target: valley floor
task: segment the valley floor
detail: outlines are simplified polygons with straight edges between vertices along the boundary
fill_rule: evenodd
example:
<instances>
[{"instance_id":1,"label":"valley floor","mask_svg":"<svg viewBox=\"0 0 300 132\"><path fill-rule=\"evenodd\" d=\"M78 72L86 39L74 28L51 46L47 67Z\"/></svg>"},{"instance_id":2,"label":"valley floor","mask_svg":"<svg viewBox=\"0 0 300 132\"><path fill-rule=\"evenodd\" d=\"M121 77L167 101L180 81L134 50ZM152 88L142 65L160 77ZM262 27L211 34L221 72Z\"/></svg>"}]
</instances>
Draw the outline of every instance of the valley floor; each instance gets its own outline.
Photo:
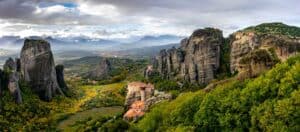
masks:
<instances>
[{"instance_id":1,"label":"valley floor","mask_svg":"<svg viewBox=\"0 0 300 132\"><path fill-rule=\"evenodd\" d=\"M125 99L120 95L118 94L119 90L125 86L127 84L124 82L119 82L121 83L117 83L105 85L86 85L80 86L80 89L83 90L83 95L80 99L73 103L75 104L69 108L66 108L66 112L69 116L65 119L59 122L57 126L58 131L59 130L66 131L78 131L80 125L79 121L80 122L88 120L95 120L99 118L100 117L108 117L106 116L112 117L122 113L123 111L123 107L121 103ZM119 101L120 104L101 104L107 99L103 99L108 97L107 93L111 94L112 92L112 97L116 99L115 101ZM108 103L110 102L105 102Z\"/></svg>"}]
</instances>

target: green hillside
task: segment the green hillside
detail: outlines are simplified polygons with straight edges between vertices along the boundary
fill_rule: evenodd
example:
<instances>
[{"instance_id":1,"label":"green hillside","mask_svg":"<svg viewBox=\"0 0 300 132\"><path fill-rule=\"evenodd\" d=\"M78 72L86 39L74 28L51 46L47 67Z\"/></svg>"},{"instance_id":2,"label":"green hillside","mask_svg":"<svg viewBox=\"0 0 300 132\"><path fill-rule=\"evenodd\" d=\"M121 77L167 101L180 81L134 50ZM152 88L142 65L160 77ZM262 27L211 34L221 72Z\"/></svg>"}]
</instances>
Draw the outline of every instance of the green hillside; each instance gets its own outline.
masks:
<instances>
[{"instance_id":1,"label":"green hillside","mask_svg":"<svg viewBox=\"0 0 300 132\"><path fill-rule=\"evenodd\" d=\"M286 25L287 24L276 22L278 23L264 23L256 26L252 26L245 29L245 31L255 31L257 33L267 34L280 35L285 35L291 37L300 37L300 29L299 27Z\"/></svg>"},{"instance_id":2,"label":"green hillside","mask_svg":"<svg viewBox=\"0 0 300 132\"><path fill-rule=\"evenodd\" d=\"M245 81L244 82L235 80L218 86L213 92L206 93L201 90L182 94L174 100L170 102L163 102L153 107L150 112L146 114L144 118L137 123L132 129L147 131L209 131L292 131L300 131L300 59L300 55L290 58L287 62L276 65L276 67L257 78Z\"/></svg>"}]
</instances>

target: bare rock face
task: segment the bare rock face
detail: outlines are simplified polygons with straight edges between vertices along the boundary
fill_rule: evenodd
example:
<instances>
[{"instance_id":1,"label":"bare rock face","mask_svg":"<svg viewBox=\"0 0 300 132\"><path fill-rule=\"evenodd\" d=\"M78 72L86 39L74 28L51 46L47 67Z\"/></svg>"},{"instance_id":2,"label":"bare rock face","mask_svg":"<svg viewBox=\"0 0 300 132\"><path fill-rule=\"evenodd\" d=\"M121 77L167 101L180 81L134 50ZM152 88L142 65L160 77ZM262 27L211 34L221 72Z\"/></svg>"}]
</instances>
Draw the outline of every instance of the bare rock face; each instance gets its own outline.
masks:
<instances>
[{"instance_id":1,"label":"bare rock face","mask_svg":"<svg viewBox=\"0 0 300 132\"><path fill-rule=\"evenodd\" d=\"M230 59L230 68L232 73L239 72L239 78L244 79L242 78L254 77L258 75L264 71L269 69L277 63L284 60L300 51L300 39L291 38L286 36L280 35L263 34L259 34L255 32L247 31L242 31L234 33L231 37L231 41L230 46L231 46Z\"/></svg>"},{"instance_id":2,"label":"bare rock face","mask_svg":"<svg viewBox=\"0 0 300 132\"><path fill-rule=\"evenodd\" d=\"M64 93L67 93L68 89L68 87L65 82L64 75L64 66L62 65L58 65L55 67L56 71L56 72L58 84L61 89Z\"/></svg>"},{"instance_id":3,"label":"bare rock face","mask_svg":"<svg viewBox=\"0 0 300 132\"><path fill-rule=\"evenodd\" d=\"M15 99L16 103L22 103L22 99L21 92L19 86L19 73L17 72L14 72L10 73L9 77L8 88L10 92L13 96Z\"/></svg>"},{"instance_id":4,"label":"bare rock face","mask_svg":"<svg viewBox=\"0 0 300 132\"><path fill-rule=\"evenodd\" d=\"M89 77L96 79L103 79L108 78L109 75L112 69L111 63L110 63L108 59L104 58L106 59L101 60L99 64L96 68L96 69L91 72L90 73Z\"/></svg>"},{"instance_id":5,"label":"bare rock face","mask_svg":"<svg viewBox=\"0 0 300 132\"><path fill-rule=\"evenodd\" d=\"M216 72L220 65L220 48L223 43L224 39L220 30L211 28L201 29L197 30L188 38L182 40L181 45L178 49L174 48L167 50L162 50L156 58L157 60L157 69L160 74L166 79L170 78L174 78L180 80L184 80L193 83L206 84L210 82L216 76Z\"/></svg>"},{"instance_id":6,"label":"bare rock face","mask_svg":"<svg viewBox=\"0 0 300 132\"><path fill-rule=\"evenodd\" d=\"M11 58L9 58L4 65L5 72L9 73L8 74L8 78L7 79L9 80L6 80L7 86L9 90L9 91L14 98L17 104L18 103L22 103L22 99L21 92L19 86L19 78L20 76L18 72L17 71L17 65L15 61Z\"/></svg>"},{"instance_id":7,"label":"bare rock face","mask_svg":"<svg viewBox=\"0 0 300 132\"><path fill-rule=\"evenodd\" d=\"M57 79L54 61L52 52L50 48L50 44L46 41L42 40L28 39L26 39L23 48L22 48L20 61L21 65L21 71L23 79L30 84L31 87L33 91L39 95L41 99L48 101L49 101L57 94L63 94L58 84Z\"/></svg>"},{"instance_id":8,"label":"bare rock face","mask_svg":"<svg viewBox=\"0 0 300 132\"><path fill-rule=\"evenodd\" d=\"M153 70L153 65L148 65L146 69L145 67L144 73L144 77L147 79L148 79L156 73L154 69Z\"/></svg>"}]
</instances>

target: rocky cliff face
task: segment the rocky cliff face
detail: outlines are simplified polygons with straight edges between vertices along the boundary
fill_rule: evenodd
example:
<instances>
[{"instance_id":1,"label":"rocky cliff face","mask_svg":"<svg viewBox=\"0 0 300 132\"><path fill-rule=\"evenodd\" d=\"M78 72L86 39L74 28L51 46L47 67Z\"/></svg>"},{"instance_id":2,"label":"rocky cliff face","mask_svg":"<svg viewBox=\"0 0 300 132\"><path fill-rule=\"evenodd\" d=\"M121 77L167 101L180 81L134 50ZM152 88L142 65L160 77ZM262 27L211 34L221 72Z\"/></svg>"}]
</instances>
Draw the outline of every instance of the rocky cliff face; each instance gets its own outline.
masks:
<instances>
[{"instance_id":1,"label":"rocky cliff face","mask_svg":"<svg viewBox=\"0 0 300 132\"><path fill-rule=\"evenodd\" d=\"M11 94L14 98L16 103L22 103L22 99L21 92L19 86L19 81L20 75L18 71L17 73L17 58L15 62L12 58L9 58L4 65L4 70L7 74L7 76L5 80L6 81L5 84Z\"/></svg>"},{"instance_id":2,"label":"rocky cliff face","mask_svg":"<svg viewBox=\"0 0 300 132\"><path fill-rule=\"evenodd\" d=\"M181 41L181 45L178 49L174 48L167 50L162 50L156 58L157 62L155 66L154 66L158 71L164 78L174 78L194 83L205 84L209 83L216 76L216 72L220 65L220 48L223 43L224 39L220 30L211 28L201 29L197 30L188 38Z\"/></svg>"},{"instance_id":3,"label":"rocky cliff face","mask_svg":"<svg viewBox=\"0 0 300 132\"><path fill-rule=\"evenodd\" d=\"M239 77L242 78L253 77L258 75L262 72L270 68L277 63L284 60L300 51L300 39L292 38L282 35L261 34L251 31L242 31L234 33L231 37L231 41L230 46L231 46L230 59L230 68L232 73L237 72L239 73Z\"/></svg>"},{"instance_id":4,"label":"rocky cliff face","mask_svg":"<svg viewBox=\"0 0 300 132\"><path fill-rule=\"evenodd\" d=\"M26 39L24 43L24 45L21 52L21 60L20 58L22 76L26 82L30 85L33 91L37 93L40 97L41 99L46 100L48 101L52 99L54 95L59 94L63 94L58 84L56 74L55 66L52 51L51 53L50 44L46 41L42 40Z\"/></svg>"},{"instance_id":5,"label":"rocky cliff face","mask_svg":"<svg viewBox=\"0 0 300 132\"><path fill-rule=\"evenodd\" d=\"M64 75L64 66L62 65L58 65L55 67L56 71L56 72L58 84L61 89L64 93L67 93L68 89L68 87L65 82Z\"/></svg>"},{"instance_id":6,"label":"rocky cliff face","mask_svg":"<svg viewBox=\"0 0 300 132\"><path fill-rule=\"evenodd\" d=\"M224 39L220 30L209 28L197 30L188 38L181 41L181 45L178 49L174 48L166 50L162 50L153 62L154 69L158 71L163 78L170 79L184 80L192 83L205 84L209 83L213 78L214 80L217 71L218 75L225 74L223 75L238 73L238 78L242 79L245 78L254 77L269 69L277 63L281 61L285 61L287 58L296 54L300 51L300 28L290 26L280 23L267 23L256 26L247 28L243 30L231 34L229 38Z\"/></svg>"},{"instance_id":7,"label":"rocky cliff face","mask_svg":"<svg viewBox=\"0 0 300 132\"><path fill-rule=\"evenodd\" d=\"M108 59L104 58L106 59L101 60L99 64L95 69L96 70L91 71L89 75L90 78L99 79L103 79L108 78L110 73L112 69L112 67Z\"/></svg>"}]
</instances>

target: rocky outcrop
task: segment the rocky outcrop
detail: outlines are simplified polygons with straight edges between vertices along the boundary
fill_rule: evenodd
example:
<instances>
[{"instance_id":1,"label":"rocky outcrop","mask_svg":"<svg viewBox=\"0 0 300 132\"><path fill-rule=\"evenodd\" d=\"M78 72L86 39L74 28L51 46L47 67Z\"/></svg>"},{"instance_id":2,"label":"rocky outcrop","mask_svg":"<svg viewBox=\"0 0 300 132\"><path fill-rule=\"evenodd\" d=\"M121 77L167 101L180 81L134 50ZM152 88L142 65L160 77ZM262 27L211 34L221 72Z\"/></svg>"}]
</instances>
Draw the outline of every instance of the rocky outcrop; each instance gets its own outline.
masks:
<instances>
[{"instance_id":1,"label":"rocky outcrop","mask_svg":"<svg viewBox=\"0 0 300 132\"><path fill-rule=\"evenodd\" d=\"M148 84L140 82L132 82L127 85L127 93L125 101L125 107L127 108L136 101L144 101L154 95L154 85L150 84Z\"/></svg>"},{"instance_id":2,"label":"rocky outcrop","mask_svg":"<svg viewBox=\"0 0 300 132\"><path fill-rule=\"evenodd\" d=\"M108 78L112 69L112 68L111 64L109 60L105 58L106 59L101 60L99 64L95 69L96 70L91 71L89 75L90 78L97 79L104 79Z\"/></svg>"},{"instance_id":3,"label":"rocky outcrop","mask_svg":"<svg viewBox=\"0 0 300 132\"><path fill-rule=\"evenodd\" d=\"M7 85L7 87L9 91L14 98L17 104L18 103L22 103L22 99L21 92L19 86L19 80L20 76L18 72L17 71L17 63L11 58L9 58L4 65L4 69L8 76L8 78L4 81L7 81L5 85Z\"/></svg>"},{"instance_id":4,"label":"rocky outcrop","mask_svg":"<svg viewBox=\"0 0 300 132\"><path fill-rule=\"evenodd\" d=\"M211 28L201 29L197 30L188 38L182 40L180 48L174 48L167 50L162 50L156 58L157 62L155 66L158 71L162 77L167 79L174 78L180 80L184 80L193 83L205 84L209 83L213 79L214 79L217 71L220 65L220 48L223 43L224 39L220 30Z\"/></svg>"},{"instance_id":5,"label":"rocky outcrop","mask_svg":"<svg viewBox=\"0 0 300 132\"><path fill-rule=\"evenodd\" d=\"M125 108L129 110L124 114L123 118L126 120L131 121L135 121L144 115L147 110L149 110L150 106L151 106L160 102L164 100L170 100L172 99L172 95L171 94L167 94L163 92L161 92L154 90L154 85L148 83L148 84L140 82L132 82L128 84L127 89L127 94L125 102Z\"/></svg>"},{"instance_id":6,"label":"rocky outcrop","mask_svg":"<svg viewBox=\"0 0 300 132\"><path fill-rule=\"evenodd\" d=\"M230 68L232 73L239 72L239 78L244 79L242 78L254 77L258 75L264 71L270 68L277 63L284 60L300 51L300 39L291 38L283 35L261 34L257 33L253 31L240 31L231 35L230 39L231 43L230 44L231 48L230 57Z\"/></svg>"},{"instance_id":7,"label":"rocky outcrop","mask_svg":"<svg viewBox=\"0 0 300 132\"><path fill-rule=\"evenodd\" d=\"M57 81L59 86L64 93L67 93L68 89L68 87L65 82L64 75L64 66L62 65L58 65L54 68L56 69Z\"/></svg>"},{"instance_id":8,"label":"rocky outcrop","mask_svg":"<svg viewBox=\"0 0 300 132\"><path fill-rule=\"evenodd\" d=\"M50 101L53 97L54 96L58 94L63 94L63 93L58 84L57 79L54 61L52 52L50 46L50 44L46 41L42 40L30 39L25 39L24 45L21 51L21 56L20 60L21 66L21 71L23 79L30 84L31 87L33 91L39 95L41 99L48 101Z\"/></svg>"},{"instance_id":9,"label":"rocky outcrop","mask_svg":"<svg viewBox=\"0 0 300 132\"><path fill-rule=\"evenodd\" d=\"M20 89L19 84L19 73L17 72L13 72L9 74L9 77L8 88L10 92L13 96L17 104L18 103L22 103L22 98Z\"/></svg>"},{"instance_id":10,"label":"rocky outcrop","mask_svg":"<svg viewBox=\"0 0 300 132\"><path fill-rule=\"evenodd\" d=\"M150 109L150 105L151 106L158 103L162 101L169 100L173 99L172 98L172 95L168 93L155 91L154 96L153 96L149 98L145 101L145 109L144 107L145 111L146 111Z\"/></svg>"},{"instance_id":11,"label":"rocky outcrop","mask_svg":"<svg viewBox=\"0 0 300 132\"><path fill-rule=\"evenodd\" d=\"M152 65L148 65L146 69L145 67L144 73L144 77L147 79L148 79L155 74L155 72Z\"/></svg>"}]
</instances>

